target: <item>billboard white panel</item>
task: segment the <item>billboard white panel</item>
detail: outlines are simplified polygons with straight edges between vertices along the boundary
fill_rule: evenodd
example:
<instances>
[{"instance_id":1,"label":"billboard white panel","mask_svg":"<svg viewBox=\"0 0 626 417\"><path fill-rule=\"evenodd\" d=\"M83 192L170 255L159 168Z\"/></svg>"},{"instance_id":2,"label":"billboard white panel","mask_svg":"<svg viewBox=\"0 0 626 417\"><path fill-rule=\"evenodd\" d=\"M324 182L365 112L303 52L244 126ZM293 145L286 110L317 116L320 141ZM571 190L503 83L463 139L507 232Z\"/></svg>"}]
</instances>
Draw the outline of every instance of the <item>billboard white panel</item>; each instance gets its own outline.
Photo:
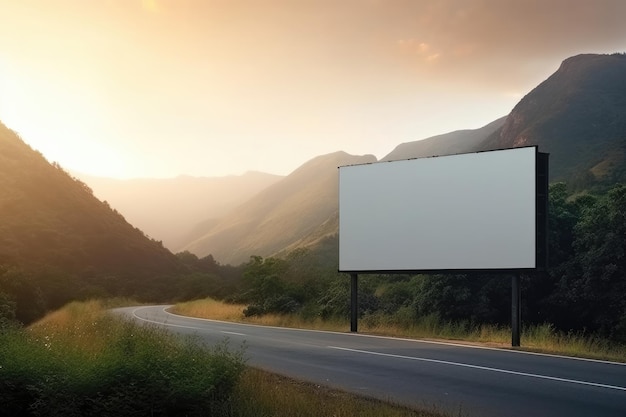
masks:
<instances>
[{"instance_id":1,"label":"billboard white panel","mask_svg":"<svg viewBox=\"0 0 626 417\"><path fill-rule=\"evenodd\" d=\"M339 167L339 270L345 272L527 269L536 267L536 146L495 151Z\"/></svg>"}]
</instances>

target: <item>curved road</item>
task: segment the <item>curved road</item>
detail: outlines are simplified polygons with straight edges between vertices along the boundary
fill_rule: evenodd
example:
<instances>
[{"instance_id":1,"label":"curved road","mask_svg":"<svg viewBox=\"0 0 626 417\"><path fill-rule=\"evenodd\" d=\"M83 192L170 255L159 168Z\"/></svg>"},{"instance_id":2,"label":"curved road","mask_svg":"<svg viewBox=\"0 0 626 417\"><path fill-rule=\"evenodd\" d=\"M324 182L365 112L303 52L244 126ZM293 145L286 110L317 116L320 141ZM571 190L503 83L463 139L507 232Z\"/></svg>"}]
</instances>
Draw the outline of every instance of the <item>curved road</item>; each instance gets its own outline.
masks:
<instances>
[{"instance_id":1,"label":"curved road","mask_svg":"<svg viewBox=\"0 0 626 417\"><path fill-rule=\"evenodd\" d=\"M245 342L248 361L250 365L292 377L360 394L420 408L434 408L456 414L480 417L511 416L626 417L626 364L588 360L434 342L371 336L356 334L292 329L240 324L179 316L166 312L167 306L143 306L115 310L142 322L166 327L178 333L198 335L211 344L228 338L230 347L236 348Z\"/></svg>"}]
</instances>

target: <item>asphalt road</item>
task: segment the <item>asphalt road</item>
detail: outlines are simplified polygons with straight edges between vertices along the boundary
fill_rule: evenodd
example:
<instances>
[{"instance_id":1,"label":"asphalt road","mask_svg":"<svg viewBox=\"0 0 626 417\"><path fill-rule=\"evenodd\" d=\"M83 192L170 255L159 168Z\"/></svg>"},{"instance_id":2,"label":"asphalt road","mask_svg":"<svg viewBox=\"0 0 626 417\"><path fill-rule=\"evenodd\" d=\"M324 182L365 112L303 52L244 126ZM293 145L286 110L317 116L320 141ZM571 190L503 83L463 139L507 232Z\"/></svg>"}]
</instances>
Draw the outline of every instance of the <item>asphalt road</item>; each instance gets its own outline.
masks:
<instances>
[{"instance_id":1,"label":"asphalt road","mask_svg":"<svg viewBox=\"0 0 626 417\"><path fill-rule=\"evenodd\" d=\"M178 333L198 335L209 343L228 340L231 347L236 348L245 342L248 364L288 376L360 394L420 408L431 408L474 417L509 416L626 417L626 364L587 360L436 342L370 336L357 334L290 329L232 323L179 316L168 313L165 306L143 306L115 310L139 321L164 326Z\"/></svg>"}]
</instances>

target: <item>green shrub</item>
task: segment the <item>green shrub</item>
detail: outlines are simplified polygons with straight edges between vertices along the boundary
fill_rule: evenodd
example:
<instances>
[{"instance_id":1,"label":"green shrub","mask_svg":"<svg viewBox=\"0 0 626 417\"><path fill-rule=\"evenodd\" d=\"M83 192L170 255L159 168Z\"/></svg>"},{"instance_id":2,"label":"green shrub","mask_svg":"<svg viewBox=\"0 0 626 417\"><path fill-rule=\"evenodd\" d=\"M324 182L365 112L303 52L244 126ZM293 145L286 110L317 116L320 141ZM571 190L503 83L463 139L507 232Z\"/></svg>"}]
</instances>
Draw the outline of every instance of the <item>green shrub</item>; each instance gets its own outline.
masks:
<instances>
[{"instance_id":1,"label":"green shrub","mask_svg":"<svg viewBox=\"0 0 626 417\"><path fill-rule=\"evenodd\" d=\"M3 406L2 415L45 416L173 416L228 415L232 392L244 367L243 351L229 351L226 341L210 348L195 338L179 338L163 330L141 326L108 316L103 316L90 324L78 321L67 324L61 329L45 325L31 331L7 330L0 333L0 402Z\"/></svg>"}]
</instances>

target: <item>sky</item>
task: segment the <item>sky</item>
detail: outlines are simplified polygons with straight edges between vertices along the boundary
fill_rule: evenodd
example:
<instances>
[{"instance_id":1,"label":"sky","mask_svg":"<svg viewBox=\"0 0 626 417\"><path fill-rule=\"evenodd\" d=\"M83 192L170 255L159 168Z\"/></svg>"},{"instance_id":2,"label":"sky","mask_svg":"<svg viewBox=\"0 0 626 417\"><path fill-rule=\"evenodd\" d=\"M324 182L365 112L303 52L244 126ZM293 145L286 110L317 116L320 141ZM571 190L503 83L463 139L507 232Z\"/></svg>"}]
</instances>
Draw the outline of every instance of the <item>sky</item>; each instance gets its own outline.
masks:
<instances>
[{"instance_id":1,"label":"sky","mask_svg":"<svg viewBox=\"0 0 626 417\"><path fill-rule=\"evenodd\" d=\"M509 113L522 97L557 70L562 60L578 54L626 52L626 0L6 0L0 0L0 121L17 132L26 143L69 171L117 178L239 175L252 170L285 176L313 157L342 150L355 155L372 154L381 159L401 143L462 129L475 129Z\"/></svg>"}]
</instances>

